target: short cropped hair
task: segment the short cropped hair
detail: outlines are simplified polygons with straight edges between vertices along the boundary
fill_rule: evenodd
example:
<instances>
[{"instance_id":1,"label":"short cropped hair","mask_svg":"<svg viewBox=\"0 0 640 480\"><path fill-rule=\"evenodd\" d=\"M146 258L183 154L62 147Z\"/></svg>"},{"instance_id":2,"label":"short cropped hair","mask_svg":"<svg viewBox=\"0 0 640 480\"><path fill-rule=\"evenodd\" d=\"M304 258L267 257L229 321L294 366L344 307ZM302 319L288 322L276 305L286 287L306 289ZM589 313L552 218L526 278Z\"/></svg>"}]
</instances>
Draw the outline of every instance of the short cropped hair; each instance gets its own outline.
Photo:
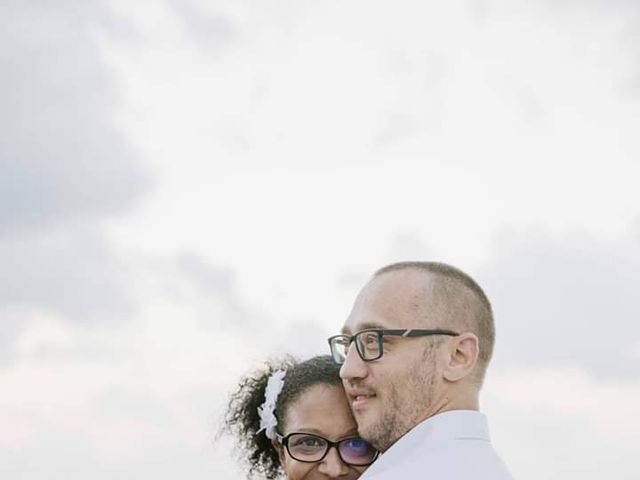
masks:
<instances>
[{"instance_id":1,"label":"short cropped hair","mask_svg":"<svg viewBox=\"0 0 640 480\"><path fill-rule=\"evenodd\" d=\"M479 339L478 378L481 385L493 352L495 337L495 329L492 308L488 298L480 286L468 275L462 271L448 264L436 262L407 261L390 264L375 272L374 277L391 272L409 269L423 271L431 275L433 280L427 301L430 308L434 309L436 315L447 323L441 327L460 328L473 332Z\"/></svg>"}]
</instances>

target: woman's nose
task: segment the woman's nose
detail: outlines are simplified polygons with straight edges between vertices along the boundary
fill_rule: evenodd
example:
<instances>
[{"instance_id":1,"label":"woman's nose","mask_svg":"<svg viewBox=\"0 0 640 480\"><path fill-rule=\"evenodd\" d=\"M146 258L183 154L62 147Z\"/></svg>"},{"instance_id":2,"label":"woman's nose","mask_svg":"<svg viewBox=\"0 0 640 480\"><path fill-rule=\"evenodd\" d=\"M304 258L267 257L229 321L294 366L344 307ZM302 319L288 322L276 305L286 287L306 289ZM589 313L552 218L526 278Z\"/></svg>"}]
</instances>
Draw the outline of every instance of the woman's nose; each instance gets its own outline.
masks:
<instances>
[{"instance_id":1,"label":"woman's nose","mask_svg":"<svg viewBox=\"0 0 640 480\"><path fill-rule=\"evenodd\" d=\"M348 466L343 462L339 456L335 446L333 446L327 453L326 457L321 461L317 471L326 475L330 478L339 478L339 477L347 474L349 470Z\"/></svg>"}]
</instances>

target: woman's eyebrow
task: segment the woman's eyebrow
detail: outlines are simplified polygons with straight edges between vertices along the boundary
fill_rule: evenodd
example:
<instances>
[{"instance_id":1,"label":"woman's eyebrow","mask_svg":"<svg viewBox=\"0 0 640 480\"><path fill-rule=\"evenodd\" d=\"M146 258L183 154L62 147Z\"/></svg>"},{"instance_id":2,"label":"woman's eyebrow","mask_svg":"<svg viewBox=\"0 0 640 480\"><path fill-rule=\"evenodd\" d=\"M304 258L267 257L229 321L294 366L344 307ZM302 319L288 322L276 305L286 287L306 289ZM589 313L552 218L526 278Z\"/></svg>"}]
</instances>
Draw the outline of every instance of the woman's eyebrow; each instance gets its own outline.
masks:
<instances>
[{"instance_id":1,"label":"woman's eyebrow","mask_svg":"<svg viewBox=\"0 0 640 480\"><path fill-rule=\"evenodd\" d=\"M318 429L314 428L299 427L294 433L301 433L315 435L325 438L326 434ZM357 428L353 428L337 436L336 439L341 439L350 437L354 436L358 436Z\"/></svg>"},{"instance_id":2,"label":"woman's eyebrow","mask_svg":"<svg viewBox=\"0 0 640 480\"><path fill-rule=\"evenodd\" d=\"M304 427L298 427L297 429L293 429L295 433L302 433L316 435L321 436L323 435L321 431L315 428L310 428L306 427L302 426Z\"/></svg>"}]
</instances>

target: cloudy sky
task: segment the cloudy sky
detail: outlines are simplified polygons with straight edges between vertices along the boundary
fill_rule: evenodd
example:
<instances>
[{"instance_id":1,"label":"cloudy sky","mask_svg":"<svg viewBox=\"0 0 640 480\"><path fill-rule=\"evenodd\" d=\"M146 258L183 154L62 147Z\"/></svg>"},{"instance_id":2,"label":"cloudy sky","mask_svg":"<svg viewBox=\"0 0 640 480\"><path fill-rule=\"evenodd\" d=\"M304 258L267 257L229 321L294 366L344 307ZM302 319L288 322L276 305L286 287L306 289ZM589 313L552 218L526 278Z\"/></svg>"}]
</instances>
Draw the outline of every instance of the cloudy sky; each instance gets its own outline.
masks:
<instances>
[{"instance_id":1,"label":"cloudy sky","mask_svg":"<svg viewBox=\"0 0 640 480\"><path fill-rule=\"evenodd\" d=\"M242 373L282 350L304 357L325 351L325 338L340 327L359 288L376 268L396 260L429 259L450 262L473 275L490 294L497 316L498 345L482 400L497 447L519 480L637 479L640 430L640 192L640 5L630 0L474 0L444 2L183 0L143 1L107 0L9 1L0 2L0 267L0 477L10 479L242 479L227 439L212 443L226 397Z\"/></svg>"}]
</instances>

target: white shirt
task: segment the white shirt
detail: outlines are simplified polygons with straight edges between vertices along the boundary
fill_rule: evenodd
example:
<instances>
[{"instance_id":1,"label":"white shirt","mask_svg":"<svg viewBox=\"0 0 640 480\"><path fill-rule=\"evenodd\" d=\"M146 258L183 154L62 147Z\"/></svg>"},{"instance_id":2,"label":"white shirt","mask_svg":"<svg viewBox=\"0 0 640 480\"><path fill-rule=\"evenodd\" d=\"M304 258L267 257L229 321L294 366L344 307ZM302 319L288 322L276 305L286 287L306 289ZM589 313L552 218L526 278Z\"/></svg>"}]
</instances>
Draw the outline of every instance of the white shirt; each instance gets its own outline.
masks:
<instances>
[{"instance_id":1,"label":"white shirt","mask_svg":"<svg viewBox=\"0 0 640 480\"><path fill-rule=\"evenodd\" d=\"M359 480L391 480L410 479L451 480L513 480L513 478L491 445L489 435L487 421L485 415L477 411L463 410L456 410L438 414L420 423L404 435L385 452L364 473Z\"/></svg>"}]
</instances>

